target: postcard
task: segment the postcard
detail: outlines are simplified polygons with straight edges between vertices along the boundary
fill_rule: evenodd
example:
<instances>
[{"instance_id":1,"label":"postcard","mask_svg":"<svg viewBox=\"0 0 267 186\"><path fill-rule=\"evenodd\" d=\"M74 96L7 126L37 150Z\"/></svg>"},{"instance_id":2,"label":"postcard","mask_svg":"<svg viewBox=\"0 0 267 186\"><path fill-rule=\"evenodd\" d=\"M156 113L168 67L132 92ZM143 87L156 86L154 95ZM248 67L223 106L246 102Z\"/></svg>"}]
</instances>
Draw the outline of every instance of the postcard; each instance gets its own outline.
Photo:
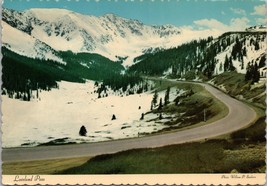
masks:
<instances>
[{"instance_id":1,"label":"postcard","mask_svg":"<svg viewBox=\"0 0 267 186\"><path fill-rule=\"evenodd\" d=\"M267 47L266 8L265 1L243 0L228 1L222 0L5 0L2 5L2 51L2 82L1 93L2 125L2 175L4 185L45 185L110 184L187 185L247 185L265 185L266 157L265 121L266 113L266 51Z\"/></svg>"}]
</instances>

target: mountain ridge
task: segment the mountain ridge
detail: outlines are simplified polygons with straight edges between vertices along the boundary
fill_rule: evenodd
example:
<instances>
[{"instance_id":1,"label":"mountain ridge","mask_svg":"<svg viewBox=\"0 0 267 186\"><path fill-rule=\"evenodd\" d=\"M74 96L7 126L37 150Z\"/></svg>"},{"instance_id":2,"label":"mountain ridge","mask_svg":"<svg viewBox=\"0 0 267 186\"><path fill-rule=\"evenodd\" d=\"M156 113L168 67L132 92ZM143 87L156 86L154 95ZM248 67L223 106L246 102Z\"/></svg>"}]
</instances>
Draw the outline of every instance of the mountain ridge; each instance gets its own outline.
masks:
<instances>
[{"instance_id":1,"label":"mountain ridge","mask_svg":"<svg viewBox=\"0 0 267 186\"><path fill-rule=\"evenodd\" d=\"M98 53L115 61L117 56L125 57L129 56L128 61L132 59L129 55L135 57L141 54L143 50L151 46L168 48L178 45L181 38L181 29L172 25L166 25L154 26L147 25L137 20L123 18L113 14L107 14L100 16L85 15L64 9L47 9L37 8L21 11L22 12L4 8L3 11L3 21L12 27L17 29L45 43L55 50L65 51L70 50L77 53L81 52ZM5 42L6 38L3 34L3 41ZM131 65L130 61L125 65Z\"/></svg>"}]
</instances>

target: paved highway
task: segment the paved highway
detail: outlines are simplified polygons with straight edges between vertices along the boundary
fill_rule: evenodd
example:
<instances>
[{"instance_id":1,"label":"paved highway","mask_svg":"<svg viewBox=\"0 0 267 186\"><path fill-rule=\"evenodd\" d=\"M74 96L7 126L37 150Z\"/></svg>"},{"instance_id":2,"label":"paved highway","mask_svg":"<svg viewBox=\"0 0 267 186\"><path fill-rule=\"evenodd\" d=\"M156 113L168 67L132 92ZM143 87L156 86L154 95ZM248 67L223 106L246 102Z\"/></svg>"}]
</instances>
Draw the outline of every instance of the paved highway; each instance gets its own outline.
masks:
<instances>
[{"instance_id":1,"label":"paved highway","mask_svg":"<svg viewBox=\"0 0 267 186\"><path fill-rule=\"evenodd\" d=\"M27 148L11 148L3 149L2 154L3 162L28 161L34 160L53 159L76 157L93 156L103 154L113 153L126 150L138 148L142 148L157 147L188 142L196 141L217 136L235 131L244 127L251 123L256 117L255 111L245 104L231 97L211 86L203 83L199 83L207 89L211 93L220 100L229 108L229 112L227 116L219 120L209 124L186 130L175 132L156 135L138 138L110 141L94 143L69 145L53 146L47 146Z\"/></svg>"}]
</instances>

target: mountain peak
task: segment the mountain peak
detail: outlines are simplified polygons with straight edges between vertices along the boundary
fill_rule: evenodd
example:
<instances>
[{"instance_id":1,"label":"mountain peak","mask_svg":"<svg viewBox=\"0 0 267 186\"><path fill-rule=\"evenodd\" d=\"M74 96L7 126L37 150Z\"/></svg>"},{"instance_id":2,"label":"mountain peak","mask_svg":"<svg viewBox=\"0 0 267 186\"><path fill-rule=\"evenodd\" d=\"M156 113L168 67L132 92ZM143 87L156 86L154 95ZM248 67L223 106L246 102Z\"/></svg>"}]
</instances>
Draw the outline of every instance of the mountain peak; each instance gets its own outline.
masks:
<instances>
[{"instance_id":1,"label":"mountain peak","mask_svg":"<svg viewBox=\"0 0 267 186\"><path fill-rule=\"evenodd\" d=\"M58 19L64 16L75 13L69 10L56 8L33 8L26 11L24 12L27 13L29 16L33 16L39 19L39 20L46 21L50 22Z\"/></svg>"},{"instance_id":2,"label":"mountain peak","mask_svg":"<svg viewBox=\"0 0 267 186\"><path fill-rule=\"evenodd\" d=\"M107 13L109 14L104 14L103 16L99 16L106 19L107 19L111 21L115 21L116 19L120 18L120 17L112 13ZM121 17L121 19L122 19L122 18Z\"/></svg>"},{"instance_id":3,"label":"mountain peak","mask_svg":"<svg viewBox=\"0 0 267 186\"><path fill-rule=\"evenodd\" d=\"M112 17L110 18L115 17L116 17L118 16L112 13L106 13L108 14L104 14L103 17Z\"/></svg>"}]
</instances>

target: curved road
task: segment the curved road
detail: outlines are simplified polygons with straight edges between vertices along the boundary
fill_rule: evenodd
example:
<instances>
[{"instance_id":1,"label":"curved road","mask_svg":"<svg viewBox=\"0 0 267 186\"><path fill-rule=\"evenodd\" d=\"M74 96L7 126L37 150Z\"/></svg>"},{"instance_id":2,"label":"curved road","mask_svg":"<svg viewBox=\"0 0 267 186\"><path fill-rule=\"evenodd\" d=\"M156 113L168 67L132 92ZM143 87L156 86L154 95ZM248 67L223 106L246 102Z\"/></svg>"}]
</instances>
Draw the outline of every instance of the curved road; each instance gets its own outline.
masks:
<instances>
[{"instance_id":1,"label":"curved road","mask_svg":"<svg viewBox=\"0 0 267 186\"><path fill-rule=\"evenodd\" d=\"M173 144L179 144L187 142L197 141L202 139L214 137L235 131L248 125L256 118L256 113L250 107L239 101L230 97L224 93L209 85L201 83L197 83L205 87L207 90L220 100L229 108L229 112L227 116L215 122L202 126L182 131L139 138L128 139L85 144L54 146L48 146L28 148L17 148L3 149L2 154L3 162L26 161L48 159L68 158L73 157L95 156L96 155L113 153L130 149L141 148L158 147Z\"/></svg>"}]
</instances>

